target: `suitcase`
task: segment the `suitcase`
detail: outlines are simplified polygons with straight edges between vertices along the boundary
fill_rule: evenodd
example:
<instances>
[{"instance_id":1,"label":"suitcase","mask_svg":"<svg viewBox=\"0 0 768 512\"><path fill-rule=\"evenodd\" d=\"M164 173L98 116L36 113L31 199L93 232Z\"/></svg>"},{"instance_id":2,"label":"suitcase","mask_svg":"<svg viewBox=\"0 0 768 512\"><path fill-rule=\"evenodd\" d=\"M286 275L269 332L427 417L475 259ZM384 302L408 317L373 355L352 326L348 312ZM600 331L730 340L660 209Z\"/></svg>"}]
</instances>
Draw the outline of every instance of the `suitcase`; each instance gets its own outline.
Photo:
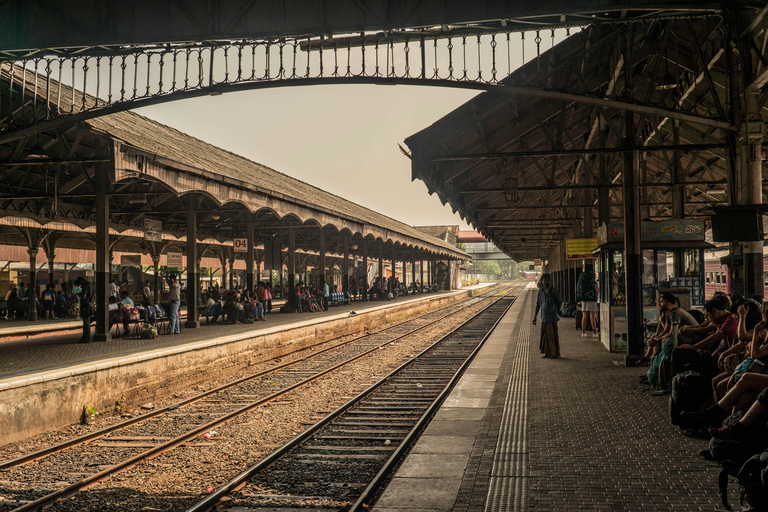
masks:
<instances>
[{"instance_id":1,"label":"suitcase","mask_svg":"<svg viewBox=\"0 0 768 512\"><path fill-rule=\"evenodd\" d=\"M711 393L709 382L698 372L687 371L676 375L672 381L671 393L669 401L669 412L671 423L685 429L685 425L681 425L680 418L680 413L684 411L691 412L701 411L704 404L707 400Z\"/></svg>"}]
</instances>

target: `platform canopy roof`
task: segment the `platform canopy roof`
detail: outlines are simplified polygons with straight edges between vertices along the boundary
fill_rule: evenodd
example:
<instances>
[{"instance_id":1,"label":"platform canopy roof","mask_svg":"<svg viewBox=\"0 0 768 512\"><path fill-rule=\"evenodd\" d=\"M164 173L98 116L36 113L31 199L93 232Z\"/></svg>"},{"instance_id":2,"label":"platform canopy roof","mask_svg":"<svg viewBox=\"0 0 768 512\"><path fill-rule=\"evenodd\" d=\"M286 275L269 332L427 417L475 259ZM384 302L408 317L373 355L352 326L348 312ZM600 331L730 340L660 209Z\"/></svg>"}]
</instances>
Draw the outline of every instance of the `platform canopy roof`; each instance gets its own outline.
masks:
<instances>
[{"instance_id":1,"label":"platform canopy roof","mask_svg":"<svg viewBox=\"0 0 768 512\"><path fill-rule=\"evenodd\" d=\"M498 247L516 260L547 257L563 239L595 232L598 218L608 222L623 218L622 171L627 153L626 112L632 113L632 141L639 151L640 216L644 219L709 216L712 205L735 204L741 189L731 179L736 129L744 115L744 95L734 94L733 83L751 75L758 75L759 109L765 119L767 95L762 91L768 60L762 53L766 36L763 14L754 9L751 19L726 19L718 14L678 16L625 23L597 23L586 27L515 71L504 82L519 88L508 93L484 92L405 141L411 152L413 178L423 180L428 188Z\"/></svg>"},{"instance_id":2,"label":"platform canopy roof","mask_svg":"<svg viewBox=\"0 0 768 512\"><path fill-rule=\"evenodd\" d=\"M193 200L197 215L199 241L231 249L233 237L245 237L249 225L254 228L256 245L274 241L286 246L289 227L295 230L297 250L319 253L321 228L325 237L327 254L342 254L344 237L349 239L351 254L362 255L362 240L386 245L385 259L391 259L393 247L397 258L425 257L433 255L447 259L468 259L467 255L454 246L406 224L135 113L128 111L96 118L63 128L48 131L0 146L0 216L23 220L0 223L0 238L3 242L35 245L54 230L65 244L93 243L93 234L86 229L95 225L95 173L107 173L110 181L110 227L114 239L122 239L120 250L148 251L147 244L143 243L145 219L160 220L166 237L160 247L186 240L187 203ZM26 95L36 95L37 101L32 103L41 109L45 101L58 101L61 110L72 101L96 101L52 82L49 90L32 90L26 81ZM13 94L20 94L24 83L21 72L17 72ZM368 243L369 257L379 257L374 244ZM0 101L7 101L8 90L1 90Z\"/></svg>"}]
</instances>

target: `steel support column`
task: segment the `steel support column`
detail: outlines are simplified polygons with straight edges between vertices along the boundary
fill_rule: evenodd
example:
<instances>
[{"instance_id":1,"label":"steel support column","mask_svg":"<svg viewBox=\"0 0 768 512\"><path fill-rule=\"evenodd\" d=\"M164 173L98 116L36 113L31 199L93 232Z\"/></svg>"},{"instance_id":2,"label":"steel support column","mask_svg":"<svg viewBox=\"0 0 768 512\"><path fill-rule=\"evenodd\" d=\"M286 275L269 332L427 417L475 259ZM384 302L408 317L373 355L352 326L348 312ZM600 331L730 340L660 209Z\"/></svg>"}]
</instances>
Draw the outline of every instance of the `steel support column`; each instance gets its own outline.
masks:
<instances>
[{"instance_id":1,"label":"steel support column","mask_svg":"<svg viewBox=\"0 0 768 512\"><path fill-rule=\"evenodd\" d=\"M599 178L600 188L598 188L598 226L610 224L610 178L608 173L607 154L603 153L599 155ZM599 147L604 150L606 143L606 130L604 117L601 115L599 119Z\"/></svg>"},{"instance_id":2,"label":"steel support column","mask_svg":"<svg viewBox=\"0 0 768 512\"><path fill-rule=\"evenodd\" d=\"M740 204L761 205L763 200L762 189L762 163L763 157L762 142L765 126L760 115L760 92L755 90L747 90L746 95L747 119L742 125L743 135L740 141L743 156L740 162L740 182L739 199ZM744 297L764 296L763 241L743 242L744 272Z\"/></svg>"},{"instance_id":3,"label":"steel support column","mask_svg":"<svg viewBox=\"0 0 768 512\"><path fill-rule=\"evenodd\" d=\"M30 267L29 290L30 295L29 300L29 307L27 317L28 321L34 321L38 320L38 312L37 308L38 302L38 298L36 276L37 271L36 260L39 249L30 247L28 251L30 262Z\"/></svg>"},{"instance_id":4,"label":"steel support column","mask_svg":"<svg viewBox=\"0 0 768 512\"><path fill-rule=\"evenodd\" d=\"M159 288L160 284L159 269L160 259L160 255L159 253L155 255L152 255L153 267L154 271L153 282L153 300L155 304L159 303L159 294L160 292Z\"/></svg>"},{"instance_id":5,"label":"steel support column","mask_svg":"<svg viewBox=\"0 0 768 512\"><path fill-rule=\"evenodd\" d=\"M288 228L288 250L287 271L288 275L287 278L288 290L287 297L283 297L287 300L290 308L290 301L293 297L295 284L296 284L296 277L295 273L296 269L295 260L295 228ZM282 275L282 261L280 266L281 270L281 277Z\"/></svg>"},{"instance_id":6,"label":"steel support column","mask_svg":"<svg viewBox=\"0 0 768 512\"><path fill-rule=\"evenodd\" d=\"M378 249L378 272L380 281L384 281L384 266L383 245L383 241L379 243Z\"/></svg>"},{"instance_id":7,"label":"steel support column","mask_svg":"<svg viewBox=\"0 0 768 512\"><path fill-rule=\"evenodd\" d=\"M196 196L192 195L187 195L187 227L186 231L187 241L187 289L186 293L187 311L187 316L184 324L186 328L198 328L200 325L198 314L199 296L199 262L197 242L197 225Z\"/></svg>"},{"instance_id":8,"label":"steel support column","mask_svg":"<svg viewBox=\"0 0 768 512\"><path fill-rule=\"evenodd\" d=\"M421 289L423 290L424 282L424 259L422 255L419 261L419 269L420 279L419 281Z\"/></svg>"},{"instance_id":9,"label":"steel support column","mask_svg":"<svg viewBox=\"0 0 768 512\"><path fill-rule=\"evenodd\" d=\"M343 244L342 283L342 291L349 294L349 237L344 235L343 240Z\"/></svg>"},{"instance_id":10,"label":"steel support column","mask_svg":"<svg viewBox=\"0 0 768 512\"><path fill-rule=\"evenodd\" d=\"M234 272L235 258L234 253L230 255L229 260L229 283L228 287L229 291L234 290Z\"/></svg>"},{"instance_id":11,"label":"steel support column","mask_svg":"<svg viewBox=\"0 0 768 512\"><path fill-rule=\"evenodd\" d=\"M246 256L246 287L248 291L253 292L254 290L254 262L255 258L254 237L254 222L246 222L247 247Z\"/></svg>"},{"instance_id":12,"label":"steel support column","mask_svg":"<svg viewBox=\"0 0 768 512\"><path fill-rule=\"evenodd\" d=\"M323 229L321 226L320 230L319 241L320 241L319 258L319 269L317 286L322 292L323 287L326 282L326 268L327 264L326 259L326 243L325 234Z\"/></svg>"},{"instance_id":13,"label":"steel support column","mask_svg":"<svg viewBox=\"0 0 768 512\"><path fill-rule=\"evenodd\" d=\"M108 305L110 268L109 225L109 197L107 192L110 181L107 169L98 167L95 171L96 191L96 273L95 306L96 330L93 341L107 341L111 340Z\"/></svg>"},{"instance_id":14,"label":"steel support column","mask_svg":"<svg viewBox=\"0 0 768 512\"><path fill-rule=\"evenodd\" d=\"M363 300L368 301L369 300L368 293L369 288L367 278L368 280L368 259L367 242L364 238L362 241L362 247L363 255L362 259L363 273L362 281L359 286L362 292Z\"/></svg>"},{"instance_id":15,"label":"steel support column","mask_svg":"<svg viewBox=\"0 0 768 512\"><path fill-rule=\"evenodd\" d=\"M222 251L219 259L221 267L222 273L222 283L220 288L226 288L227 284L228 273L227 268L227 257L226 252Z\"/></svg>"},{"instance_id":16,"label":"steel support column","mask_svg":"<svg viewBox=\"0 0 768 512\"><path fill-rule=\"evenodd\" d=\"M672 217L676 219L683 219L685 216L685 186L684 182L685 178L682 173L680 159L682 153L678 150L673 151L672 170L672 180L673 184L671 192L672 200ZM680 120L673 120L673 136L674 144L679 144Z\"/></svg>"},{"instance_id":17,"label":"steel support column","mask_svg":"<svg viewBox=\"0 0 768 512\"><path fill-rule=\"evenodd\" d=\"M624 163L623 178L623 193L625 236L625 281L628 339L628 350L625 361L628 367L641 357L643 349L642 320L643 316L642 305L642 288L641 283L642 271L641 226L638 208L639 202L638 170L639 164L639 151L628 152ZM627 112L627 143L634 146L634 123L632 118L633 114Z\"/></svg>"},{"instance_id":18,"label":"steel support column","mask_svg":"<svg viewBox=\"0 0 768 512\"><path fill-rule=\"evenodd\" d=\"M48 282L52 287L54 284L54 272L55 254L55 250L52 246L46 249L46 253L48 265Z\"/></svg>"}]
</instances>

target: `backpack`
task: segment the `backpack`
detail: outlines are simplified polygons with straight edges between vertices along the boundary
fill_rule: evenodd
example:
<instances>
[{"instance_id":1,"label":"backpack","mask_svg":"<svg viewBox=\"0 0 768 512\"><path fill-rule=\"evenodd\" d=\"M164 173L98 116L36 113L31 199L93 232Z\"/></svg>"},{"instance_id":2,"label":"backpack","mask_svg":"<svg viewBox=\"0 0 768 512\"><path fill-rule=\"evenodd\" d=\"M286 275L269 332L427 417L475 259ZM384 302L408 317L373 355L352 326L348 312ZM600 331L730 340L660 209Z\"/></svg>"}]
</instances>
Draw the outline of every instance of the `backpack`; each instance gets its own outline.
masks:
<instances>
[{"instance_id":1,"label":"backpack","mask_svg":"<svg viewBox=\"0 0 768 512\"><path fill-rule=\"evenodd\" d=\"M741 486L740 501L742 505L746 503L751 511L760 511L768 509L768 492L766 488L768 481L768 451L751 456L737 471L737 465L730 461L724 461L719 477L719 485L723 506L728 510L732 510L728 501L728 479L729 475L735 476Z\"/></svg>"},{"instance_id":2,"label":"backpack","mask_svg":"<svg viewBox=\"0 0 768 512\"><path fill-rule=\"evenodd\" d=\"M588 301L593 302L598 300L595 294L594 285L592 281L588 277L587 272L580 274L577 284L576 291L576 295L577 301Z\"/></svg>"},{"instance_id":3,"label":"backpack","mask_svg":"<svg viewBox=\"0 0 768 512\"><path fill-rule=\"evenodd\" d=\"M689 371L677 374L672 381L671 395L669 401L669 412L671 423L685 429L687 425L681 425L680 413L684 411L692 412L701 411L704 404L711 395L710 384L700 373Z\"/></svg>"},{"instance_id":4,"label":"backpack","mask_svg":"<svg viewBox=\"0 0 768 512\"><path fill-rule=\"evenodd\" d=\"M43 298L44 302L53 302L54 300L54 294L52 290L50 289L46 289L43 293Z\"/></svg>"}]
</instances>

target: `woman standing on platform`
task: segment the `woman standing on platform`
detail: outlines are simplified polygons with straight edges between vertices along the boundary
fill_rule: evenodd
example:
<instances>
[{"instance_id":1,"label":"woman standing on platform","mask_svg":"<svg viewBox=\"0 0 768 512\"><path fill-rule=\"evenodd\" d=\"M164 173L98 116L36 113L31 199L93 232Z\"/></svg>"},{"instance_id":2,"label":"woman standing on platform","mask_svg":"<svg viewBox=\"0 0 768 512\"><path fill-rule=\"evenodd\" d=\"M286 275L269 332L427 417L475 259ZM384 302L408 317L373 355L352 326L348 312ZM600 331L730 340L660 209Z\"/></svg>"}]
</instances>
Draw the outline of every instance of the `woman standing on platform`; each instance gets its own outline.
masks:
<instances>
[{"instance_id":1,"label":"woman standing on platform","mask_svg":"<svg viewBox=\"0 0 768 512\"><path fill-rule=\"evenodd\" d=\"M551 279L549 274L543 274L540 279L541 286L538 292L537 300L533 320L533 325L535 325L537 316L541 309L541 325L540 348L544 358L560 358L559 339L557 324L559 320L558 311L562 302L559 292L552 286Z\"/></svg>"}]
</instances>

